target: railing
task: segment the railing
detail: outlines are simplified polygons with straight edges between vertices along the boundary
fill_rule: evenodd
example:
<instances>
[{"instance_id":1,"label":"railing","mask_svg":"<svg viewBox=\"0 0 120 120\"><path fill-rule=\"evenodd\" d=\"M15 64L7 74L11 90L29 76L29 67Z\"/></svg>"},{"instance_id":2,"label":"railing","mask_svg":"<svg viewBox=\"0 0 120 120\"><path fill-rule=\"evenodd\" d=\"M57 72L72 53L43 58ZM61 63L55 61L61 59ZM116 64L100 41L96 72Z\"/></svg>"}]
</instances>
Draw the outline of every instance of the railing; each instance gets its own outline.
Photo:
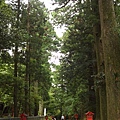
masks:
<instances>
[{"instance_id":1,"label":"railing","mask_svg":"<svg viewBox=\"0 0 120 120\"><path fill-rule=\"evenodd\" d=\"M43 116L30 116L26 118L28 119L26 120L45 120L45 117ZM20 120L20 117L13 117L15 118L10 117L6 118L8 117L4 118L0 118L0 120Z\"/></svg>"}]
</instances>

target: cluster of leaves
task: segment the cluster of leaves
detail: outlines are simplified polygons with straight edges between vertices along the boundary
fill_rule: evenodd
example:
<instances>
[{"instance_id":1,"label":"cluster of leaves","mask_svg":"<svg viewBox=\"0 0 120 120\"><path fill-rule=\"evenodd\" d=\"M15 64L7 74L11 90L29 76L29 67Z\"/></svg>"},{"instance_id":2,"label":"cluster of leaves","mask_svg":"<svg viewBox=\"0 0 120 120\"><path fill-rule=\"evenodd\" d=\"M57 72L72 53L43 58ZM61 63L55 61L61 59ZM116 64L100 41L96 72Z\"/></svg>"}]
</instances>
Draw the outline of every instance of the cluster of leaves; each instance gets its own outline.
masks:
<instances>
[{"instance_id":1,"label":"cluster of leaves","mask_svg":"<svg viewBox=\"0 0 120 120\"><path fill-rule=\"evenodd\" d=\"M0 4L0 59L0 84L2 85L0 91L1 95L0 98L1 102L12 106L13 105L14 93L15 95L14 90L15 85L17 85L17 93L19 97L17 98L18 112L23 109L24 105L25 105L24 101L25 97L25 92L26 88L29 91L30 95L28 99L30 99L29 104L31 107L31 112L35 113L34 112L35 107L35 101L44 100L48 100L49 98L48 92L50 88L51 84L51 72L50 65L48 61L51 55L52 50L53 51L57 51L57 47L59 44L58 39L55 32L53 27L49 21L49 13L45 7L45 5L38 0L32 0L29 4L29 6L21 2L20 4L20 8L18 10L18 5L17 1L13 1L10 3L6 4L4 0L2 0ZM14 63L16 59L18 60L17 67L17 76L14 75L15 68L14 67L15 63ZM27 86L26 85L26 79L25 77L27 73L29 76L29 82ZM10 98L12 99L7 99L7 102L5 102L6 95L11 97ZM16 44L18 48L17 54L17 58L16 55ZM37 86L37 92L35 92L36 90L35 90ZM29 89L25 87L29 86ZM37 104L39 103L38 101Z\"/></svg>"},{"instance_id":2,"label":"cluster of leaves","mask_svg":"<svg viewBox=\"0 0 120 120\"><path fill-rule=\"evenodd\" d=\"M95 48L98 40L102 38L98 38L101 33L100 29L99 29L95 28L97 24L98 28L100 27L100 22L98 8L98 1L82 0L54 0L55 4L59 4L60 6L52 13L53 17L54 24L60 25L60 26L64 25L68 28L62 39L62 43L61 54L62 52L63 56L61 59L61 63L60 68L56 69L59 70L54 73L58 75L54 79L54 83L52 91L54 97L51 99L53 100L55 104L51 103L51 106L57 111L61 112L61 114L71 114L83 112L83 115L86 111L90 110L94 112L95 112L95 93L94 89L105 86L105 73L98 71L97 72L96 65L98 68L102 66L97 66L96 62L98 62L95 57L95 53L96 51L97 55L102 53L99 53ZM119 11L120 7L119 2L119 0L114 0L115 10L116 14L116 18L118 25L117 31L119 34ZM102 93L97 96L102 97ZM98 74L96 76L92 77L94 74ZM100 109L98 105L97 107L99 109ZM97 41L93 40L97 39ZM99 102L98 99L97 102Z\"/></svg>"},{"instance_id":3,"label":"cluster of leaves","mask_svg":"<svg viewBox=\"0 0 120 120\"><path fill-rule=\"evenodd\" d=\"M52 114L58 114L58 113L54 112L59 111L59 114L73 115L74 113L83 114L88 110L96 111L95 110L94 108L95 104L95 96L93 87L94 85L94 81L91 75L93 75L95 60L93 50L93 45L94 39L92 31L93 23L94 25L97 21L97 20L94 15L90 9L91 4L87 1L84 1L83 3L79 0L70 2L66 0L67 1L61 1L59 0L54 2L59 3L62 7L55 10L52 14L54 19L53 18L54 24L56 24L61 26L64 24L67 28L66 33L63 35L61 43L62 45L61 50L61 54L62 52L63 56L60 61L62 63L56 69L54 77L54 82L53 87L51 91L53 96L55 96L51 99L55 102L50 104L53 106L54 110L56 111L52 112Z\"/></svg>"},{"instance_id":4,"label":"cluster of leaves","mask_svg":"<svg viewBox=\"0 0 120 120\"><path fill-rule=\"evenodd\" d=\"M11 18L13 13L10 7L6 4L4 4L6 3L2 0L0 4L0 50L4 49L8 49L10 45L10 39L11 37L9 33L8 35L9 31L9 23L11 23Z\"/></svg>"}]
</instances>

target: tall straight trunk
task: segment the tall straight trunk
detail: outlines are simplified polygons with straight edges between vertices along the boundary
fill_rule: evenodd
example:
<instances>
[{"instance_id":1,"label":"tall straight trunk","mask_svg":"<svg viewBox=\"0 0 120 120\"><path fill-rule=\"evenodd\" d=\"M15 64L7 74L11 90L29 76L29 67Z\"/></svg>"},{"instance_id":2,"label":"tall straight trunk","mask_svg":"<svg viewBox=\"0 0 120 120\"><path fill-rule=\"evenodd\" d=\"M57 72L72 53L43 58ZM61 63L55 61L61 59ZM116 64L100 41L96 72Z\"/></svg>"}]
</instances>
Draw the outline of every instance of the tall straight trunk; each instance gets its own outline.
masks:
<instances>
[{"instance_id":1,"label":"tall straight trunk","mask_svg":"<svg viewBox=\"0 0 120 120\"><path fill-rule=\"evenodd\" d=\"M100 71L99 69L100 63L100 47L99 42L100 38L99 25L100 24L96 23L93 28L93 32L95 43L95 49L96 55L96 59L97 63L96 61L97 67L97 71L96 69L98 75ZM96 94L96 120L100 120L100 91L98 86L96 85L94 86L96 86L95 90ZM98 81L97 77L96 79L95 82L96 80L95 84L97 84L97 79ZM96 9L93 11L96 12Z\"/></svg>"},{"instance_id":2,"label":"tall straight trunk","mask_svg":"<svg viewBox=\"0 0 120 120\"><path fill-rule=\"evenodd\" d=\"M95 90L96 102L96 110L95 114L96 112L95 116L95 120L100 120L100 105L99 92L99 88L96 88Z\"/></svg>"},{"instance_id":3,"label":"tall straight trunk","mask_svg":"<svg viewBox=\"0 0 120 120\"><path fill-rule=\"evenodd\" d=\"M104 76L104 63L103 54L102 47L101 43L102 45L100 38L100 24L98 23L99 24L95 24L94 29L93 27L94 31L95 46L96 54L97 68L97 72L96 83L95 81L96 85L96 98L97 96L96 101L96 120L106 120L107 118L106 116L107 112L106 107L107 109L106 93L106 86ZM103 80L102 78L103 76Z\"/></svg>"},{"instance_id":4,"label":"tall straight trunk","mask_svg":"<svg viewBox=\"0 0 120 120\"><path fill-rule=\"evenodd\" d=\"M17 97L18 93L18 89L17 78L18 69L17 71L18 67L18 47L17 38L19 37L16 36L15 50L14 57L14 99L13 97L14 101L13 99L14 103L14 116L17 117L18 115L18 105L17 107L18 95ZM16 26L18 29L19 25L19 21L20 7L20 0L18 0L17 3L18 3L17 8L17 21Z\"/></svg>"},{"instance_id":5,"label":"tall straight trunk","mask_svg":"<svg viewBox=\"0 0 120 120\"><path fill-rule=\"evenodd\" d=\"M92 4L93 14L94 14L98 22L95 23L93 29L93 33L95 41L95 49L96 53L97 69L97 74L96 83L100 82L101 83L97 84L96 89L96 98L97 96L96 101L96 120L107 120L107 108L106 93L106 86L104 76L104 70L105 72L104 63L103 50L102 43L100 37L101 37L101 33L100 22L98 20L100 19L99 16L100 16L99 14L98 1L94 0L92 0L93 6Z\"/></svg>"},{"instance_id":6,"label":"tall straight trunk","mask_svg":"<svg viewBox=\"0 0 120 120\"><path fill-rule=\"evenodd\" d=\"M13 99L14 103L14 117L17 117L18 113L17 114L18 108L17 103L18 95L17 97L18 93L18 90L17 85L18 87L17 82L17 71L18 57L18 46L15 47L14 60L14 95Z\"/></svg>"},{"instance_id":7,"label":"tall straight trunk","mask_svg":"<svg viewBox=\"0 0 120 120\"><path fill-rule=\"evenodd\" d=\"M28 38L26 48L26 69L25 84L25 113L30 114L30 38ZM27 12L28 10L27 17L27 30L29 36L29 26L30 28L29 20L30 6L29 0L28 1L28 7Z\"/></svg>"},{"instance_id":8,"label":"tall straight trunk","mask_svg":"<svg viewBox=\"0 0 120 120\"><path fill-rule=\"evenodd\" d=\"M39 102L36 97L35 99L34 97L34 116L37 116L38 115L39 107ZM34 94L36 95L40 94L38 92L38 84L39 86L38 81L37 79L34 83ZM42 110L40 111L43 111L43 106L41 103L41 108ZM42 101L40 102L42 103ZM43 115L42 113L41 115Z\"/></svg>"},{"instance_id":9,"label":"tall straight trunk","mask_svg":"<svg viewBox=\"0 0 120 120\"><path fill-rule=\"evenodd\" d=\"M107 105L107 120L120 120L120 85L120 53L119 55L120 49L120 44L118 36L115 28L116 26L115 16L113 0L99 0L99 11L100 15L101 29L101 36L103 49L104 57L105 73L106 87Z\"/></svg>"},{"instance_id":10,"label":"tall straight trunk","mask_svg":"<svg viewBox=\"0 0 120 120\"><path fill-rule=\"evenodd\" d=\"M95 70L95 64L93 63L92 62L89 66L88 73L89 77L88 75L88 79L89 89L88 87L89 91L89 105L87 106L90 106L89 110L93 112L95 112L95 103L96 105L95 100L96 102L95 97L95 91L93 87L94 85L94 79L90 76L94 74ZM91 16L92 13L91 0L86 0L86 3L88 7L86 8L85 13L90 14ZM93 44L91 44L93 43L89 44L89 48L91 49L92 53L88 55L88 58L92 60L93 58L94 60L95 55L94 57L94 53Z\"/></svg>"}]
</instances>

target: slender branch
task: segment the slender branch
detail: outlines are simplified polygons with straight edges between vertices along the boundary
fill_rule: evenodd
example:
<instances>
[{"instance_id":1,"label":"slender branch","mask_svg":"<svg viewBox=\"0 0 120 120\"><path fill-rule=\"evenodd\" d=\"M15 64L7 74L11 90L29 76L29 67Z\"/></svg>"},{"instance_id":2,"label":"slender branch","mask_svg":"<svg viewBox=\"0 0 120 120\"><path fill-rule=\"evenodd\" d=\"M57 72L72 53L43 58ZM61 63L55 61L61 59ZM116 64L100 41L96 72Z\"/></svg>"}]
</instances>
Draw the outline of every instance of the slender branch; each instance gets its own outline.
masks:
<instances>
[{"instance_id":1,"label":"slender branch","mask_svg":"<svg viewBox=\"0 0 120 120\"><path fill-rule=\"evenodd\" d=\"M71 0L69 0L65 2L64 3L63 5L59 7L54 9L55 10L50 10L52 11L56 11L60 9L65 7L70 1ZM53 5L55 4L54 2Z\"/></svg>"}]
</instances>

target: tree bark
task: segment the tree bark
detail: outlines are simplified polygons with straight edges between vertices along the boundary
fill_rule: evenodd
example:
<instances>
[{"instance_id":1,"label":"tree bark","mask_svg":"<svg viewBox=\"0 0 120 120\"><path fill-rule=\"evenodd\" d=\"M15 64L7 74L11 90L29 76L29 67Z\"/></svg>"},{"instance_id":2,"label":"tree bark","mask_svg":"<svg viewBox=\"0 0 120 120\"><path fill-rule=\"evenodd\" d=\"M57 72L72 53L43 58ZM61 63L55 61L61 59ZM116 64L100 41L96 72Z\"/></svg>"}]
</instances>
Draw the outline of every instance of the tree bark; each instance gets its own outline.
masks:
<instances>
[{"instance_id":1,"label":"tree bark","mask_svg":"<svg viewBox=\"0 0 120 120\"><path fill-rule=\"evenodd\" d=\"M18 99L18 95L17 97L18 93L18 87L17 80L18 74L17 76L18 70L17 71L18 67L18 43L17 42L15 43L15 47L14 60L14 99L13 97L14 105L14 117L17 117L18 115L18 104L17 106ZM20 27L19 26L19 22L20 8L20 0L18 0L17 3L18 4L17 7L17 17L16 28ZM18 38L16 35L16 41L17 39Z\"/></svg>"},{"instance_id":2,"label":"tree bark","mask_svg":"<svg viewBox=\"0 0 120 120\"><path fill-rule=\"evenodd\" d=\"M17 107L18 109L17 103L18 95L17 97L18 91L17 85L18 87L17 82L17 71L18 57L18 46L15 47L14 60L14 95L13 99L14 103L14 117L17 117L18 113L17 111L18 111Z\"/></svg>"},{"instance_id":3,"label":"tree bark","mask_svg":"<svg viewBox=\"0 0 120 120\"><path fill-rule=\"evenodd\" d=\"M25 84L25 107L24 110L25 108L25 113L29 115L30 113L31 115L30 110L30 35L27 41L26 50L26 69ZM28 36L30 33L30 29L29 31L30 27L29 19L30 9L30 4L29 0L28 1L27 16L27 28Z\"/></svg>"},{"instance_id":4,"label":"tree bark","mask_svg":"<svg viewBox=\"0 0 120 120\"><path fill-rule=\"evenodd\" d=\"M96 120L106 120L107 118L106 116L107 112L106 107L107 109L106 94L106 86L104 76L104 61L103 57L102 44L100 38L100 25L99 23L95 25L94 28L94 32L95 44L96 52L97 68L96 87L96 97L97 95L96 101L97 99L96 103L98 104L96 104L97 112L96 110L97 115L96 118L97 116ZM103 76L103 80L102 78ZM100 84L97 84L98 83Z\"/></svg>"},{"instance_id":5,"label":"tree bark","mask_svg":"<svg viewBox=\"0 0 120 120\"><path fill-rule=\"evenodd\" d=\"M103 49L104 56L105 74L106 87L107 105L107 120L120 120L120 91L119 93L120 87L120 83L119 85L120 78L119 73L120 75L120 55L119 53L120 49L120 45L118 35L116 29L115 30L116 25L115 16L113 0L99 0L99 11L100 15L101 29L101 37Z\"/></svg>"},{"instance_id":6,"label":"tree bark","mask_svg":"<svg viewBox=\"0 0 120 120\"><path fill-rule=\"evenodd\" d=\"M104 64L103 49L101 39L100 40L101 35L101 31L100 22L97 20L101 19L99 17L100 15L99 14L98 1L94 0L92 0L93 5L92 6L93 14L95 15L96 19L97 22L94 23L93 32L95 43L96 58L97 64L97 73L95 82L96 84L95 83L96 89L96 120L107 120L107 112L106 107L107 109L106 93L106 86L105 81L106 80L102 79L102 77L105 78L102 76L100 75L104 75L105 67L104 69Z\"/></svg>"}]
</instances>

